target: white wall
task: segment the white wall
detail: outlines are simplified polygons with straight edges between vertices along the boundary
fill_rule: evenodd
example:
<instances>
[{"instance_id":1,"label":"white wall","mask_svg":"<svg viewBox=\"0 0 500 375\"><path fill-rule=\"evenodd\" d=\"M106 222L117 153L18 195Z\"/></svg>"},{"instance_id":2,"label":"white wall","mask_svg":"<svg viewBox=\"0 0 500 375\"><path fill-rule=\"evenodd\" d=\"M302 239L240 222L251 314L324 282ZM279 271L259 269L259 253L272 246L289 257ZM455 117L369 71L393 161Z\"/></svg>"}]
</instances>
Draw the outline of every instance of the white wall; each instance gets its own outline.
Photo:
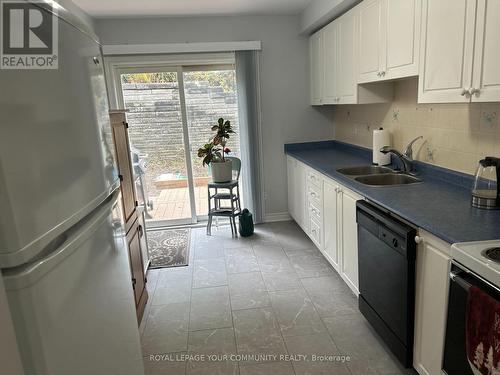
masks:
<instances>
[{"instance_id":1,"label":"white wall","mask_svg":"<svg viewBox=\"0 0 500 375\"><path fill-rule=\"evenodd\" d=\"M362 0L314 0L300 13L300 33L305 34L312 33L347 11L360 2Z\"/></svg>"},{"instance_id":2,"label":"white wall","mask_svg":"<svg viewBox=\"0 0 500 375\"><path fill-rule=\"evenodd\" d=\"M394 85L395 98L391 103L363 105L351 105L339 106L333 117L336 139L370 148L372 147L372 130L381 127L392 132L392 146L402 151L413 138L423 135L423 139L414 144L414 158L432 164L470 174L474 174L478 161L488 155L500 157L500 128L497 117L500 112L500 103L417 104L418 82L417 77L396 81Z\"/></svg>"},{"instance_id":3,"label":"white wall","mask_svg":"<svg viewBox=\"0 0 500 375\"><path fill-rule=\"evenodd\" d=\"M286 177L286 162L283 151L283 143L333 138L333 131L326 110L312 108L309 104L309 73L308 42L306 37L298 35L298 16L227 16L221 17L115 19L95 19L96 30L103 44L146 43L203 42L258 40L262 41L261 64L261 87L264 169L264 179L266 202L265 213L269 215L287 212Z\"/></svg>"},{"instance_id":4,"label":"white wall","mask_svg":"<svg viewBox=\"0 0 500 375\"><path fill-rule=\"evenodd\" d=\"M90 28L90 30L94 31L94 19L91 17L75 4L70 0L54 0L67 10L75 15L81 19L84 24Z\"/></svg>"}]
</instances>

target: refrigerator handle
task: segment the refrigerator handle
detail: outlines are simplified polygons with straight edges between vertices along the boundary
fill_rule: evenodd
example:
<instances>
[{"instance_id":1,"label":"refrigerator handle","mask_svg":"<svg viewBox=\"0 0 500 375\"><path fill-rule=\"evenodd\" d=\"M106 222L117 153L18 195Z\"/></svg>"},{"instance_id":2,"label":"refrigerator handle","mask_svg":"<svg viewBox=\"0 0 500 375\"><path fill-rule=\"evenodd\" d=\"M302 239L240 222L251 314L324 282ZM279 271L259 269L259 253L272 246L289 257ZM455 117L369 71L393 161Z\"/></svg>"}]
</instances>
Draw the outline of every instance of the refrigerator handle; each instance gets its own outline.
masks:
<instances>
[{"instance_id":1,"label":"refrigerator handle","mask_svg":"<svg viewBox=\"0 0 500 375\"><path fill-rule=\"evenodd\" d=\"M52 241L38 256L29 262L16 267L1 270L4 277L5 286L10 289L14 289L27 287L54 268L58 263L71 254L86 240L91 237L108 218L116 205L119 197L119 190L117 189L94 211L75 225Z\"/></svg>"}]
</instances>

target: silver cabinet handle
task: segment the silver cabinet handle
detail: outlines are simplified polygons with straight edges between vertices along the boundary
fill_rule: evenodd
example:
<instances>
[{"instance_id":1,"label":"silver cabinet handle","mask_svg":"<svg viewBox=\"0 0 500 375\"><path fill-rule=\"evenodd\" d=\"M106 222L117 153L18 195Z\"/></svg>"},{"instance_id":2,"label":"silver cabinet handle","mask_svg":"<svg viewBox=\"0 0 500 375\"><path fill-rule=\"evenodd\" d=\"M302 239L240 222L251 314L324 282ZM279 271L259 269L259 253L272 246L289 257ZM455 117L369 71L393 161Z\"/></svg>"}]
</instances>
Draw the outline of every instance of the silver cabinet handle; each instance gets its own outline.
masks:
<instances>
[{"instance_id":1,"label":"silver cabinet handle","mask_svg":"<svg viewBox=\"0 0 500 375\"><path fill-rule=\"evenodd\" d=\"M381 76L381 72L378 72L377 75L379 78Z\"/></svg>"},{"instance_id":2,"label":"silver cabinet handle","mask_svg":"<svg viewBox=\"0 0 500 375\"><path fill-rule=\"evenodd\" d=\"M310 192L310 194L312 197L316 197L316 193L314 192Z\"/></svg>"},{"instance_id":3,"label":"silver cabinet handle","mask_svg":"<svg viewBox=\"0 0 500 375\"><path fill-rule=\"evenodd\" d=\"M472 88L468 91L470 92L470 96L474 95L475 94L479 94L480 92L480 90L475 88Z\"/></svg>"},{"instance_id":4,"label":"silver cabinet handle","mask_svg":"<svg viewBox=\"0 0 500 375\"><path fill-rule=\"evenodd\" d=\"M465 96L469 94L469 90L468 90L464 88L461 93L460 95L463 96Z\"/></svg>"},{"instance_id":5,"label":"silver cabinet handle","mask_svg":"<svg viewBox=\"0 0 500 375\"><path fill-rule=\"evenodd\" d=\"M423 242L423 239L419 236L415 236L415 239L414 239L417 244L419 244Z\"/></svg>"}]
</instances>

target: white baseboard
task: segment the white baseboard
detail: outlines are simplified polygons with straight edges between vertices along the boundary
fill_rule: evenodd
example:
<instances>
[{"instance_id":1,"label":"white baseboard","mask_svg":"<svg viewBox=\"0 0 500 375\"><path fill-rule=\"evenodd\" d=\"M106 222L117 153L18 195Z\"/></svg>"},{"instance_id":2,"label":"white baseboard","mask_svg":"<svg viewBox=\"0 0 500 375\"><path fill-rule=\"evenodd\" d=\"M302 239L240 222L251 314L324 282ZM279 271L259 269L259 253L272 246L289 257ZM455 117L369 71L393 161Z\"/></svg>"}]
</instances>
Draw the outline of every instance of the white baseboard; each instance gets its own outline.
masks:
<instances>
[{"instance_id":1,"label":"white baseboard","mask_svg":"<svg viewBox=\"0 0 500 375\"><path fill-rule=\"evenodd\" d=\"M276 213L273 213L265 214L264 221L266 223L272 222L287 221L292 220L292 219L288 212L280 212Z\"/></svg>"}]
</instances>

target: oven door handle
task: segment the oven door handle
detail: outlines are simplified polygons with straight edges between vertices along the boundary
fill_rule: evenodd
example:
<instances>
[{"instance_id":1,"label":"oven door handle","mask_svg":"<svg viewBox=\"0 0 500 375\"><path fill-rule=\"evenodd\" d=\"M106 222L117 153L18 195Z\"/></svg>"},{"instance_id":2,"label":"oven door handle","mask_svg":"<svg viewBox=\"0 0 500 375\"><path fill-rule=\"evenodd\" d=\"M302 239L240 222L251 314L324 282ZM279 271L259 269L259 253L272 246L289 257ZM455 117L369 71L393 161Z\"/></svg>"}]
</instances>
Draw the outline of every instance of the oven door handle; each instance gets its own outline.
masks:
<instances>
[{"instance_id":1,"label":"oven door handle","mask_svg":"<svg viewBox=\"0 0 500 375\"><path fill-rule=\"evenodd\" d=\"M459 275L463 272L450 272L450 279L458 285L464 289L468 291L472 285L472 284L468 282Z\"/></svg>"},{"instance_id":2,"label":"oven door handle","mask_svg":"<svg viewBox=\"0 0 500 375\"><path fill-rule=\"evenodd\" d=\"M467 271L454 271L456 272L451 271L450 274L450 279L458 285L462 287L464 289L468 291L473 284L472 284L460 276L463 273L471 273ZM500 293L500 289L496 286L491 283L478 275L474 274L474 278L475 277L491 288L498 293Z\"/></svg>"}]
</instances>

